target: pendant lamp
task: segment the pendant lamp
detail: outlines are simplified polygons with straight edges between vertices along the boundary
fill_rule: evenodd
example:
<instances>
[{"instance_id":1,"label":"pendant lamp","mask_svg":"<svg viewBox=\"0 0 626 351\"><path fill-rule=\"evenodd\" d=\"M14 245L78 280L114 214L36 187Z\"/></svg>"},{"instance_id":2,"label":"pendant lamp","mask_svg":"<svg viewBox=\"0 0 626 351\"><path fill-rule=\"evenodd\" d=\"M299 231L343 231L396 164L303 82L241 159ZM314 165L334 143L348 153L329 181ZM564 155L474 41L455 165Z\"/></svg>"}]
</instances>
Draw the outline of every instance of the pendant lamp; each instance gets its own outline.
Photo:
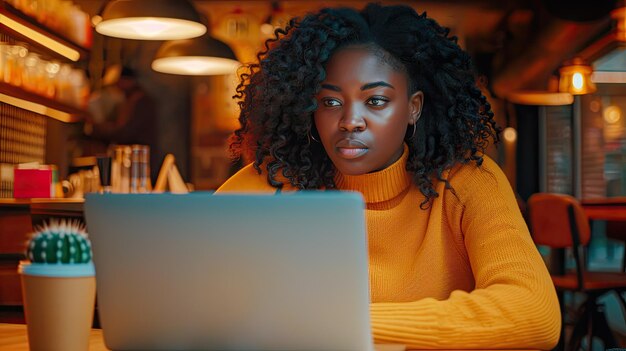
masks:
<instances>
[{"instance_id":1,"label":"pendant lamp","mask_svg":"<svg viewBox=\"0 0 626 351\"><path fill-rule=\"evenodd\" d=\"M102 20L94 27L98 33L108 36L128 39L151 40L169 40L193 38L203 35L207 30L206 26L202 24L199 15L191 3L186 0L113 0L107 3L102 13Z\"/></svg>"},{"instance_id":2,"label":"pendant lamp","mask_svg":"<svg viewBox=\"0 0 626 351\"><path fill-rule=\"evenodd\" d=\"M152 64L152 68L156 71L164 73L184 75L218 75L231 74L235 73L240 64L231 48L223 42L207 34L201 37L191 39L168 41L162 44L158 51Z\"/></svg>"},{"instance_id":3,"label":"pendant lamp","mask_svg":"<svg viewBox=\"0 0 626 351\"><path fill-rule=\"evenodd\" d=\"M569 93L573 95L579 95L592 93L597 90L596 86L591 79L591 76L593 72L593 68L583 60L577 57L572 60L565 63L559 70L560 75L559 84L559 91Z\"/></svg>"}]
</instances>

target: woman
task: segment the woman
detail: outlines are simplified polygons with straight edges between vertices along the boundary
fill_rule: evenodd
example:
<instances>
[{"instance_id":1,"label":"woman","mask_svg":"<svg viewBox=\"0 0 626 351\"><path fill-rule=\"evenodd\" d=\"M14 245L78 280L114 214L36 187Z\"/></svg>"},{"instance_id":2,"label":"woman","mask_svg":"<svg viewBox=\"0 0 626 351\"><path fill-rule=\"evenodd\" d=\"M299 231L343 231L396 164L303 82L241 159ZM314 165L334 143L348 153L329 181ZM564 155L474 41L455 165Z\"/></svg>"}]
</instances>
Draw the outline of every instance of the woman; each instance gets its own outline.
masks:
<instances>
[{"instance_id":1,"label":"woman","mask_svg":"<svg viewBox=\"0 0 626 351\"><path fill-rule=\"evenodd\" d=\"M556 295L547 270L530 237L506 177L484 151L491 140L498 141L498 133L489 104L474 83L469 57L448 34L448 30L406 6L383 6L371 4L360 12L350 9L327 9L290 22L285 31L277 31L277 38L268 42L266 52L259 54L259 64L250 65L237 89L241 110L241 128L235 132L233 148L238 155L251 151L254 162L229 179L218 191L272 192L312 189L359 190L365 197L369 247L372 327L376 343L404 343L410 348L516 348L551 349L557 342L560 329L560 315Z\"/></svg>"}]
</instances>

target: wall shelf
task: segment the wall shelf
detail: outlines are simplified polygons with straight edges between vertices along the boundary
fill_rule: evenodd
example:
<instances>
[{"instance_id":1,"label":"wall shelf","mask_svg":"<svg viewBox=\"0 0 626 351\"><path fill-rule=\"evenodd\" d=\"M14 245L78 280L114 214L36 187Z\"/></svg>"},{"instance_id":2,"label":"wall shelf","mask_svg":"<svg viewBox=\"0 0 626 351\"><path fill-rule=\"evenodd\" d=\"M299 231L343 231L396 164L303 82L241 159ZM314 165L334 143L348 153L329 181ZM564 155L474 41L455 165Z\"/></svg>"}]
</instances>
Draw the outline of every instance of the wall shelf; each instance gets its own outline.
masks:
<instances>
[{"instance_id":1,"label":"wall shelf","mask_svg":"<svg viewBox=\"0 0 626 351\"><path fill-rule=\"evenodd\" d=\"M50 29L45 27L3 1L0 5L0 31L4 32L17 39L32 45L52 56L65 60L77 61L85 59L89 56L89 49L79 45L59 34L55 33Z\"/></svg>"},{"instance_id":2,"label":"wall shelf","mask_svg":"<svg viewBox=\"0 0 626 351\"><path fill-rule=\"evenodd\" d=\"M61 102L26 91L20 88L6 83L0 82L0 102L1 102L56 119L62 122L70 123L82 121L87 117L88 112L84 110L65 104Z\"/></svg>"}]
</instances>

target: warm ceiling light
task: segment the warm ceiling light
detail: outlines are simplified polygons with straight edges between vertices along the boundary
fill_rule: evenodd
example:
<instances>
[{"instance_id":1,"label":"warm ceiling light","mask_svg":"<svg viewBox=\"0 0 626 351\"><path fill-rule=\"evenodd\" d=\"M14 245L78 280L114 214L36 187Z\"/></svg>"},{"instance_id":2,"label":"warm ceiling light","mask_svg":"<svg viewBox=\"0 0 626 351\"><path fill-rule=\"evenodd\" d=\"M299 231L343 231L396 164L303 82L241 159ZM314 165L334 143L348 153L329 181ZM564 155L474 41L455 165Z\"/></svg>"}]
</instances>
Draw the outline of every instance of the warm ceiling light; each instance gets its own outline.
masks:
<instances>
[{"instance_id":1,"label":"warm ceiling light","mask_svg":"<svg viewBox=\"0 0 626 351\"><path fill-rule=\"evenodd\" d=\"M508 127L504 129L503 134L504 139L509 142L515 142L517 139L517 133L515 129L511 127Z\"/></svg>"},{"instance_id":2,"label":"warm ceiling light","mask_svg":"<svg viewBox=\"0 0 626 351\"><path fill-rule=\"evenodd\" d=\"M113 0L107 4L102 13L102 20L96 24L96 31L104 35L127 39L152 40L171 40L193 38L203 35L207 29L202 23L198 14L191 3L186 0Z\"/></svg>"},{"instance_id":3,"label":"warm ceiling light","mask_svg":"<svg viewBox=\"0 0 626 351\"><path fill-rule=\"evenodd\" d=\"M603 116L605 121L609 124L613 124L618 123L621 119L621 110L618 106L612 105L606 108L603 112Z\"/></svg>"},{"instance_id":4,"label":"warm ceiling light","mask_svg":"<svg viewBox=\"0 0 626 351\"><path fill-rule=\"evenodd\" d=\"M240 64L231 48L225 43L210 36L206 35L201 37L191 39L171 41L166 42L160 47L152 64L152 68L156 71L164 73L186 75L222 75L235 73Z\"/></svg>"},{"instance_id":5,"label":"warm ceiling light","mask_svg":"<svg viewBox=\"0 0 626 351\"><path fill-rule=\"evenodd\" d=\"M593 71L592 67L584 62L581 58L574 58L574 59L566 63L560 68L559 91L562 92L567 92L574 95L588 94L596 91L597 89L591 78Z\"/></svg>"}]
</instances>

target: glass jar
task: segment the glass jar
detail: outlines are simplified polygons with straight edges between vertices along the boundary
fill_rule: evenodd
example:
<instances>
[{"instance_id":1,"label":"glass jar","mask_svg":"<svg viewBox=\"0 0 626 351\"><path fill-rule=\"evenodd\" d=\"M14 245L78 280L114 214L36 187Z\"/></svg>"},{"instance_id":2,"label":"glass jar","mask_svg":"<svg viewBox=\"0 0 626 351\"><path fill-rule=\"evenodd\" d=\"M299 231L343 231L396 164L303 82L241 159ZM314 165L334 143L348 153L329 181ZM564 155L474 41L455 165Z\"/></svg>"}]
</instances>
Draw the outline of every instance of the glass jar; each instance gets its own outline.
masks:
<instances>
[{"instance_id":1,"label":"glass jar","mask_svg":"<svg viewBox=\"0 0 626 351\"><path fill-rule=\"evenodd\" d=\"M4 42L0 42L0 82L5 82L4 78L5 72L7 68L7 57L9 50L10 45L9 44Z\"/></svg>"},{"instance_id":2,"label":"glass jar","mask_svg":"<svg viewBox=\"0 0 626 351\"><path fill-rule=\"evenodd\" d=\"M36 19L39 23L43 24L47 23L46 22L50 12L49 9L49 1L47 0L38 0L38 10L36 14Z\"/></svg>"},{"instance_id":3,"label":"glass jar","mask_svg":"<svg viewBox=\"0 0 626 351\"><path fill-rule=\"evenodd\" d=\"M25 46L19 44L11 45L8 50L6 66L5 75L5 81L13 85L18 86L22 86L22 78L23 74L25 57L27 56L28 52Z\"/></svg>"},{"instance_id":4,"label":"glass jar","mask_svg":"<svg viewBox=\"0 0 626 351\"><path fill-rule=\"evenodd\" d=\"M36 18L40 10L39 7L39 1L37 0L29 0L25 1L25 7L23 8L23 12L27 15L33 18Z\"/></svg>"},{"instance_id":5,"label":"glass jar","mask_svg":"<svg viewBox=\"0 0 626 351\"><path fill-rule=\"evenodd\" d=\"M67 64L61 64L60 69L56 77L56 99L61 102L68 104L72 104L72 92L70 78L70 74L72 70L71 66Z\"/></svg>"},{"instance_id":6,"label":"glass jar","mask_svg":"<svg viewBox=\"0 0 626 351\"><path fill-rule=\"evenodd\" d=\"M70 16L72 9L73 3L68 0L60 0L59 5L58 11L55 16L58 16L57 22L58 21L56 30L65 35L66 37L70 33L72 33L73 27L72 29L73 24Z\"/></svg>"},{"instance_id":7,"label":"glass jar","mask_svg":"<svg viewBox=\"0 0 626 351\"><path fill-rule=\"evenodd\" d=\"M89 89L87 81L85 74L82 70L78 69L72 69L69 75L69 81L71 92L70 94L71 98L69 102L74 106L81 108L86 108L87 102L89 95Z\"/></svg>"},{"instance_id":8,"label":"glass jar","mask_svg":"<svg viewBox=\"0 0 626 351\"><path fill-rule=\"evenodd\" d=\"M38 55L30 51L24 59L24 64L22 72L22 85L24 89L32 92L36 92L38 88L38 71L40 63L40 59Z\"/></svg>"},{"instance_id":9,"label":"glass jar","mask_svg":"<svg viewBox=\"0 0 626 351\"><path fill-rule=\"evenodd\" d=\"M44 7L47 13L45 17L44 23L47 27L55 29L59 27L60 18L59 20L60 3L59 0L46 0L46 3Z\"/></svg>"},{"instance_id":10,"label":"glass jar","mask_svg":"<svg viewBox=\"0 0 626 351\"><path fill-rule=\"evenodd\" d=\"M136 144L131 146L131 160L130 183L130 193L147 193L151 191L150 168L150 150L148 145L138 145Z\"/></svg>"},{"instance_id":11,"label":"glass jar","mask_svg":"<svg viewBox=\"0 0 626 351\"><path fill-rule=\"evenodd\" d=\"M55 98L57 89L57 76L60 70L61 65L58 62L52 61L46 62L44 70L45 72L44 74L43 95L49 98Z\"/></svg>"},{"instance_id":12,"label":"glass jar","mask_svg":"<svg viewBox=\"0 0 626 351\"><path fill-rule=\"evenodd\" d=\"M45 71L48 61L40 57L38 63L35 73L35 80L36 84L35 88L35 92L40 95L45 96L46 88L46 71Z\"/></svg>"}]
</instances>

